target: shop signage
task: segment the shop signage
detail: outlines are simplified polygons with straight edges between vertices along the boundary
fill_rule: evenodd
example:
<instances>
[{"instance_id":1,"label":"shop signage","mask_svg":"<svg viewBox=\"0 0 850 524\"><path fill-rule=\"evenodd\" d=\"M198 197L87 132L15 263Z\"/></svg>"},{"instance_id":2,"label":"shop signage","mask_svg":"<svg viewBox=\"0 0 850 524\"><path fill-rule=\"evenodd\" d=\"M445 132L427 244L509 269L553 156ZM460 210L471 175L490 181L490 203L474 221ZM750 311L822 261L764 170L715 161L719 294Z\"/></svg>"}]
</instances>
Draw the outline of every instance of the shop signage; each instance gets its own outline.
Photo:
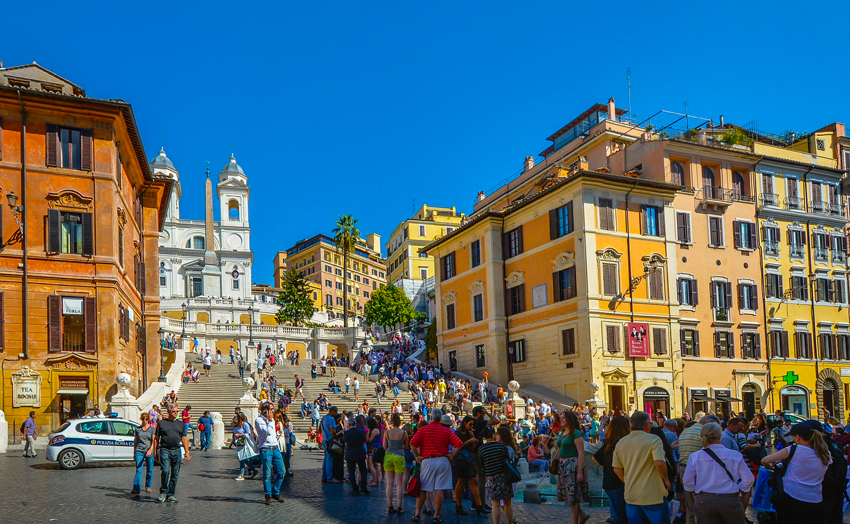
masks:
<instances>
[{"instance_id":1,"label":"shop signage","mask_svg":"<svg viewBox=\"0 0 850 524\"><path fill-rule=\"evenodd\" d=\"M649 338L649 327L647 323L638 323L630 322L627 327L629 336L628 334L629 357L650 357Z\"/></svg>"},{"instance_id":2,"label":"shop signage","mask_svg":"<svg viewBox=\"0 0 850 524\"><path fill-rule=\"evenodd\" d=\"M690 389L691 395L693 397L708 397L708 389Z\"/></svg>"},{"instance_id":3,"label":"shop signage","mask_svg":"<svg viewBox=\"0 0 850 524\"><path fill-rule=\"evenodd\" d=\"M37 372L25 367L19 371L12 374L13 407L40 407L41 403L41 386L42 378Z\"/></svg>"},{"instance_id":4,"label":"shop signage","mask_svg":"<svg viewBox=\"0 0 850 524\"><path fill-rule=\"evenodd\" d=\"M63 307L63 315L83 315L83 298L67 297L63 297L62 303Z\"/></svg>"},{"instance_id":5,"label":"shop signage","mask_svg":"<svg viewBox=\"0 0 850 524\"><path fill-rule=\"evenodd\" d=\"M731 398L731 394L730 390L726 389L716 389L714 390L715 398L718 400L727 400Z\"/></svg>"},{"instance_id":6,"label":"shop signage","mask_svg":"<svg viewBox=\"0 0 850 524\"><path fill-rule=\"evenodd\" d=\"M645 390L643 394L645 399L669 399L669 394L665 389L658 387L650 387Z\"/></svg>"},{"instance_id":7,"label":"shop signage","mask_svg":"<svg viewBox=\"0 0 850 524\"><path fill-rule=\"evenodd\" d=\"M59 387L61 388L88 389L88 379L84 377L65 377L59 376Z\"/></svg>"},{"instance_id":8,"label":"shop signage","mask_svg":"<svg viewBox=\"0 0 850 524\"><path fill-rule=\"evenodd\" d=\"M807 391L803 388L798 386L787 386L782 388L780 393L787 396L798 395L806 395Z\"/></svg>"},{"instance_id":9,"label":"shop signage","mask_svg":"<svg viewBox=\"0 0 850 524\"><path fill-rule=\"evenodd\" d=\"M850 368L846 367L842 367L841 369L840 367L840 375L843 377L850 376Z\"/></svg>"}]
</instances>

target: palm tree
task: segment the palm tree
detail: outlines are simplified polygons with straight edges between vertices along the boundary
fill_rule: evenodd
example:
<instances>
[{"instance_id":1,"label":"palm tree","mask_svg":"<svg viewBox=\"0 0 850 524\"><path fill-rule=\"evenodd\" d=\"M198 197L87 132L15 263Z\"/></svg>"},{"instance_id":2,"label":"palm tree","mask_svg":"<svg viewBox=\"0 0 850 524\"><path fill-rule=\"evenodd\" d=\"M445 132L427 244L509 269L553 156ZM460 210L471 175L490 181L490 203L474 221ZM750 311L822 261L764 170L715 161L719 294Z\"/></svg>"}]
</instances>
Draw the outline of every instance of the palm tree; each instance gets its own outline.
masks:
<instances>
[{"instance_id":1,"label":"palm tree","mask_svg":"<svg viewBox=\"0 0 850 524\"><path fill-rule=\"evenodd\" d=\"M343 315L344 327L348 327L348 311L347 286L348 262L349 254L354 252L356 244L360 237L360 232L356 225L357 221L350 215L341 215L336 222L337 227L332 231L334 236L334 241L336 245L343 253Z\"/></svg>"}]
</instances>

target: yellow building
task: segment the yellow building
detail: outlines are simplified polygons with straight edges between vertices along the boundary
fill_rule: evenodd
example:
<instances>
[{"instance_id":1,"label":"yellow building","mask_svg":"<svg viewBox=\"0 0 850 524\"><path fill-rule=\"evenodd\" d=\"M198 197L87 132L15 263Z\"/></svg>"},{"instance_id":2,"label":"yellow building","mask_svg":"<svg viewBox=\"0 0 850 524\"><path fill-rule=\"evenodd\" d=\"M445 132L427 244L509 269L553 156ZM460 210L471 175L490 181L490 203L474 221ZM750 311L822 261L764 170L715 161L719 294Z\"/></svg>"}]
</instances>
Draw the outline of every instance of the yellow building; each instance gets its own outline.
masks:
<instances>
[{"instance_id":1,"label":"yellow building","mask_svg":"<svg viewBox=\"0 0 850 524\"><path fill-rule=\"evenodd\" d=\"M416 214L398 225L392 233L386 245L387 251L387 282L396 283L403 279L420 280L425 280L434 276L435 272L434 258L422 252L422 248L434 240L452 232L460 226L465 219L464 213L458 214L455 206L448 208L423 205Z\"/></svg>"},{"instance_id":2,"label":"yellow building","mask_svg":"<svg viewBox=\"0 0 850 524\"><path fill-rule=\"evenodd\" d=\"M426 246L426 252L440 259L436 288L439 359L455 369L480 377L487 371L491 382L505 385L511 378L535 393L563 403L597 398L597 404L625 410L642 409L681 414L681 367L675 287L676 261L674 240L675 218L671 207L677 187L670 184L577 169L567 175L541 179L525 192L525 196L508 207L487 209L474 214L466 225Z\"/></svg>"}]
</instances>

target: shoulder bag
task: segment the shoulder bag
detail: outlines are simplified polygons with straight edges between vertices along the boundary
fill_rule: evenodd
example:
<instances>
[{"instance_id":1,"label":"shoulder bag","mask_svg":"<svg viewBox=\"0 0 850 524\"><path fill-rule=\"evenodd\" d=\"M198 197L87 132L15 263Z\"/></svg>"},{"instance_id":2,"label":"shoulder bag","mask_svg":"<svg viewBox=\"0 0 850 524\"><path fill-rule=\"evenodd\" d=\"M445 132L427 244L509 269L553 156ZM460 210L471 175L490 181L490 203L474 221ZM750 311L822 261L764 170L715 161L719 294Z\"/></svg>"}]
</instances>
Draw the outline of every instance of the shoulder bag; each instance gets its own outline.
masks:
<instances>
[{"instance_id":1,"label":"shoulder bag","mask_svg":"<svg viewBox=\"0 0 850 524\"><path fill-rule=\"evenodd\" d=\"M509 457L505 459L505 474L507 483L512 484L516 483L522 480L521 475L518 470Z\"/></svg>"},{"instance_id":2,"label":"shoulder bag","mask_svg":"<svg viewBox=\"0 0 850 524\"><path fill-rule=\"evenodd\" d=\"M770 501L773 506L777 506L781 501L785 495L783 478L791 462L797 446L794 445L790 447L788 458L775 466L770 478L768 481L768 486L772 488L773 492L770 498Z\"/></svg>"}]
</instances>

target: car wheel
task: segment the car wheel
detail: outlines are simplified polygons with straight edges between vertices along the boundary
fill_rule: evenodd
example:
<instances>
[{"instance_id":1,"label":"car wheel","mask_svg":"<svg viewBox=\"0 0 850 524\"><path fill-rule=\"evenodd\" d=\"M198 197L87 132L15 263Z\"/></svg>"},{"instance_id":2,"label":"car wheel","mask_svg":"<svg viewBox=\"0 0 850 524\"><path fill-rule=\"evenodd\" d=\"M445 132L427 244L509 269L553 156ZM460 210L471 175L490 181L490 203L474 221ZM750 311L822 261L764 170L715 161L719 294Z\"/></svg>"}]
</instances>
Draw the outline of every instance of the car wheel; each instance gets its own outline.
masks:
<instances>
[{"instance_id":1,"label":"car wheel","mask_svg":"<svg viewBox=\"0 0 850 524\"><path fill-rule=\"evenodd\" d=\"M84 462L84 456L78 449L69 449L60 453L58 457L58 462L63 469L70 470L75 470L82 466Z\"/></svg>"}]
</instances>

